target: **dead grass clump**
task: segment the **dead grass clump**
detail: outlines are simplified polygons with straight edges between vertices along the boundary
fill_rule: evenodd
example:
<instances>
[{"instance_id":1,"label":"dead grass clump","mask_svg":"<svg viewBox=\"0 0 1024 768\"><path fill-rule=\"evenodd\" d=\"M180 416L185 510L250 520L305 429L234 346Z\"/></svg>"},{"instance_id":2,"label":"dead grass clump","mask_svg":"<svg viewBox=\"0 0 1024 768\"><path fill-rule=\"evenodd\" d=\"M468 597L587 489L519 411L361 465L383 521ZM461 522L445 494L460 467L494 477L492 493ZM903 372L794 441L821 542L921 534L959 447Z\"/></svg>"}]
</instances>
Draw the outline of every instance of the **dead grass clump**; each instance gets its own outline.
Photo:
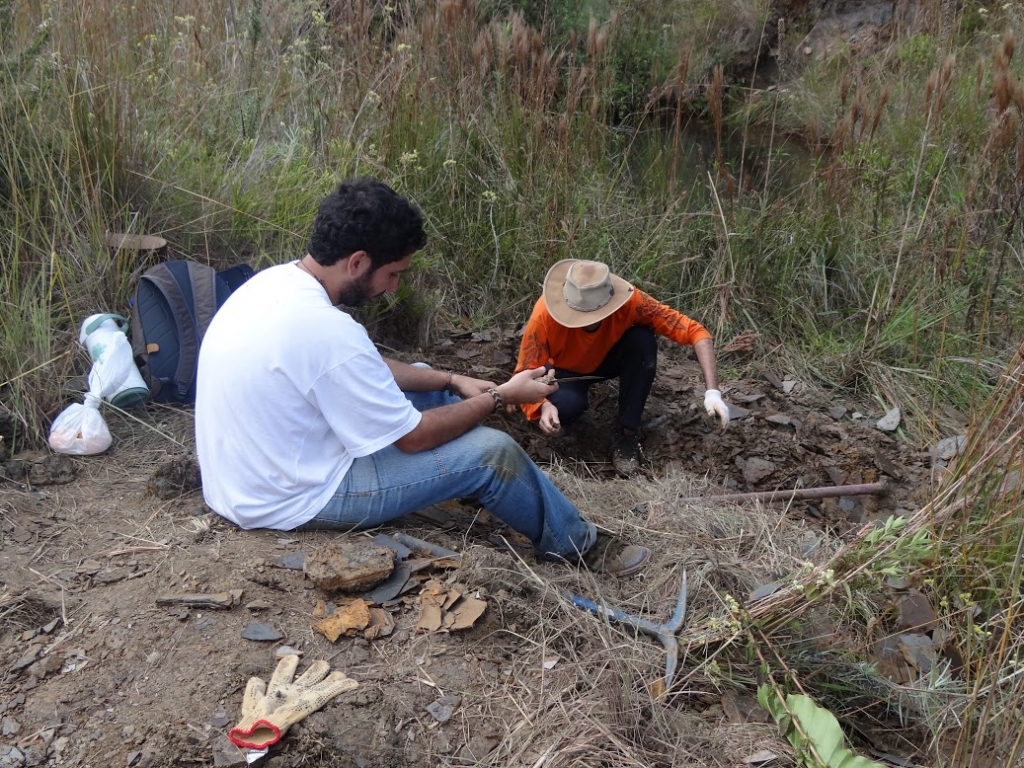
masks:
<instances>
[{"instance_id":1,"label":"dead grass clump","mask_svg":"<svg viewBox=\"0 0 1024 768\"><path fill-rule=\"evenodd\" d=\"M678 499L695 495L693 476L672 472L661 478L607 481L591 481L558 471L555 480L588 518L631 542L651 547L654 561L641 578L645 587L639 595L615 595L627 601L627 607L652 612L664 619L672 611L683 568L688 572L689 587L688 616L684 632L724 617L730 610L731 598L743 604L754 590L804 568L806 562L825 562L839 546L801 521L792 519L777 507L749 506L679 505ZM606 593L617 586L602 585Z\"/></svg>"},{"instance_id":2,"label":"dead grass clump","mask_svg":"<svg viewBox=\"0 0 1024 768\"><path fill-rule=\"evenodd\" d=\"M61 616L61 607L28 592L15 595L6 595L0 598L0 635L11 633L22 632L40 627Z\"/></svg>"},{"instance_id":3,"label":"dead grass clump","mask_svg":"<svg viewBox=\"0 0 1024 768\"><path fill-rule=\"evenodd\" d=\"M759 748L787 752L776 740L774 727L761 723L734 724L724 729L717 710L702 718L698 711L714 705L716 691L706 675L693 673L706 659L686 658L669 695L659 696L653 685L665 674L666 652L657 640L627 626L608 622L572 605L566 591L656 622L666 621L674 608L684 569L688 572L690 603L687 626L702 626L730 615L728 595L746 596L751 590L792 570L805 556L812 534L800 523L763 508L714 509L708 506L680 508L675 500L692 493L692 479L682 475L653 480L612 481L583 479L554 466L549 474L590 520L630 541L651 547L654 561L641 576L617 580L565 565L537 562L529 556L513 556L475 545L466 549L459 579L488 591L489 618L472 632L490 644L503 635L518 649L503 662L502 685L482 702L466 702L469 722L479 722L504 711L517 711L520 717L504 721L498 745L477 765L635 766L657 764L716 766L740 764Z\"/></svg>"}]
</instances>

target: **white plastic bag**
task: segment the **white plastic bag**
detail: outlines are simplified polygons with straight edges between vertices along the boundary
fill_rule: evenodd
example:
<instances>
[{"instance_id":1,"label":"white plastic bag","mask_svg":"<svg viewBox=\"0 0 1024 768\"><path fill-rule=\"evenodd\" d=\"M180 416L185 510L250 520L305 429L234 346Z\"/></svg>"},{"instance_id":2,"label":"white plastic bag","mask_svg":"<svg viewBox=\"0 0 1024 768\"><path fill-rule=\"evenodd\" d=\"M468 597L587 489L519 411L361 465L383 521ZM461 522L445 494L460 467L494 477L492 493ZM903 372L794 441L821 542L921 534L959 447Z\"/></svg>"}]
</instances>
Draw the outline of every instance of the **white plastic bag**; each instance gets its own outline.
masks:
<instances>
[{"instance_id":1,"label":"white plastic bag","mask_svg":"<svg viewBox=\"0 0 1024 768\"><path fill-rule=\"evenodd\" d=\"M80 332L79 341L87 349L93 362L89 375L90 391L98 393L102 399L119 408L129 408L139 406L149 399L150 393L134 361L131 345L125 334L128 323L122 316L106 313L91 316L84 321Z\"/></svg>"},{"instance_id":2,"label":"white plastic bag","mask_svg":"<svg viewBox=\"0 0 1024 768\"><path fill-rule=\"evenodd\" d=\"M99 411L100 397L92 392L86 394L84 403L73 404L60 413L51 426L48 442L51 448L60 453L79 455L91 455L101 453L111 446L112 440L108 427Z\"/></svg>"}]
</instances>

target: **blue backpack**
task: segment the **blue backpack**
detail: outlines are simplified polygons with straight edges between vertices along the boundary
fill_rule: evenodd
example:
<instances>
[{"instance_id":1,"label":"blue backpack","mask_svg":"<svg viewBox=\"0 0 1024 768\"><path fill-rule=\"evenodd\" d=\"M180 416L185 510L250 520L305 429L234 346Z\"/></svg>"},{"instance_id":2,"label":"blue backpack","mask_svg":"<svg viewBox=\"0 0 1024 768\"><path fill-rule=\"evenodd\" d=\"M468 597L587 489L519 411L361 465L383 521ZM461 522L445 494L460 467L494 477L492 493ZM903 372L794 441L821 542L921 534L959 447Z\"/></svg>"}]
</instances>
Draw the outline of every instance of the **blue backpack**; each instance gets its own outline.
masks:
<instances>
[{"instance_id":1,"label":"blue backpack","mask_svg":"<svg viewBox=\"0 0 1024 768\"><path fill-rule=\"evenodd\" d=\"M195 403L198 354L201 342L215 313L233 291L255 273L251 267L243 264L219 272L209 266L186 260L161 262L143 274L130 301L131 344L135 363L150 391L151 399L158 402Z\"/></svg>"}]
</instances>

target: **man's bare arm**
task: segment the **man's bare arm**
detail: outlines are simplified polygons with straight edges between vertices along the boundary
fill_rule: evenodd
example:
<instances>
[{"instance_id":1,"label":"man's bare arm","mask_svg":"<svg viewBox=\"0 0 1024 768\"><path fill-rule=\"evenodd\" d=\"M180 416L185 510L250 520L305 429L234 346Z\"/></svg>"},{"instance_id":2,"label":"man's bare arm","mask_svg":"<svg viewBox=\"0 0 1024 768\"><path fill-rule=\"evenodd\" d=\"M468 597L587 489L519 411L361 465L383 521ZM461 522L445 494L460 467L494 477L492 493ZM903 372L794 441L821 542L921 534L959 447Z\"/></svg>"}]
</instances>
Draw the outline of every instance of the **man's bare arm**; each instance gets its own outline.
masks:
<instances>
[{"instance_id":1,"label":"man's bare arm","mask_svg":"<svg viewBox=\"0 0 1024 768\"><path fill-rule=\"evenodd\" d=\"M407 453L414 453L434 448L460 436L474 427L482 420L495 411L496 402L492 395L485 393L454 403L425 411L417 427L395 442L396 447ZM496 387L503 404L519 404L527 402L539 402L558 389L556 384L547 384L537 381L545 372L544 367L518 373L502 385Z\"/></svg>"},{"instance_id":2,"label":"man's bare arm","mask_svg":"<svg viewBox=\"0 0 1024 768\"><path fill-rule=\"evenodd\" d=\"M483 393L495 386L493 382L453 373L449 381L449 371L412 365L387 358L383 358L391 371L400 389L410 392L431 391L440 391L449 386L454 393L466 398L471 398Z\"/></svg>"}]
</instances>

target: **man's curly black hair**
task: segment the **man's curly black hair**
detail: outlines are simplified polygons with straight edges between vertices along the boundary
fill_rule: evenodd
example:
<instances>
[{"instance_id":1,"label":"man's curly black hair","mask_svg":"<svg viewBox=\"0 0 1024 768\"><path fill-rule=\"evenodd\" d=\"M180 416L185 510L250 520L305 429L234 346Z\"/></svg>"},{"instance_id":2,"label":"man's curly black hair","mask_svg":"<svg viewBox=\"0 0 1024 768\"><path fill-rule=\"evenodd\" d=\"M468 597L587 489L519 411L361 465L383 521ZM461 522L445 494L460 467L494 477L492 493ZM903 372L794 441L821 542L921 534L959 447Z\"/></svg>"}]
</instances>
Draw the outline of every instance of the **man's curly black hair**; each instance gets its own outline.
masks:
<instances>
[{"instance_id":1,"label":"man's curly black hair","mask_svg":"<svg viewBox=\"0 0 1024 768\"><path fill-rule=\"evenodd\" d=\"M385 184L369 177L364 177L343 181L336 191L323 200L314 221L306 251L321 265L330 266L358 251L365 251L369 256L374 270L404 258L425 246L426 240L421 213L412 203Z\"/></svg>"}]
</instances>

